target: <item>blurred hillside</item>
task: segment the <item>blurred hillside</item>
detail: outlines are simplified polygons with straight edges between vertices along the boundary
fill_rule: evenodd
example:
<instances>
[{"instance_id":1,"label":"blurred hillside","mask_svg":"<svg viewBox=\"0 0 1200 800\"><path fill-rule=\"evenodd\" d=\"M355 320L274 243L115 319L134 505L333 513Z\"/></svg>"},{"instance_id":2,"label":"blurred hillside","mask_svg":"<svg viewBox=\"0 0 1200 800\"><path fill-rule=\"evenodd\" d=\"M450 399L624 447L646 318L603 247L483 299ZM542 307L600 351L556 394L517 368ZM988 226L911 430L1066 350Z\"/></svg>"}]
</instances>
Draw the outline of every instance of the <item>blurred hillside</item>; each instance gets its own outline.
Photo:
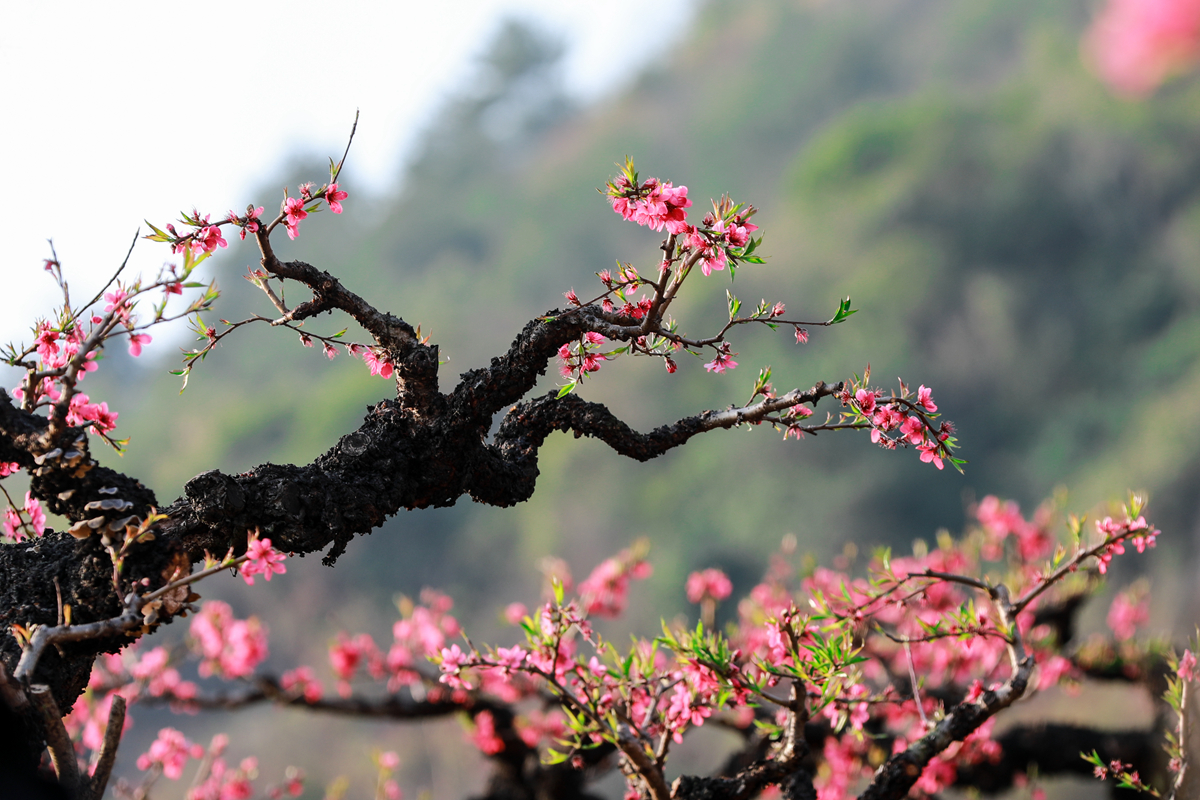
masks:
<instances>
[{"instance_id":1,"label":"blurred hillside","mask_svg":"<svg viewBox=\"0 0 1200 800\"><path fill-rule=\"evenodd\" d=\"M338 274L344 284L430 333L443 354L442 387L504 349L527 319L559 305L567 288L588 296L598 284L593 274L619 259L650 268L658 238L617 218L595 192L626 153L644 173L686 184L700 216L706 199L726 193L759 206L768 264L741 270L731 289L746 301L784 301L792 315L825 319L847 293L862 313L800 346L764 330L738 336L739 369L714 377L690 360L671 376L659 364L626 359L607 366L580 390L643 430L700 410L746 400L757 368L772 364L777 388L837 381L871 364L874 382L890 389L895 376L931 386L945 417L959 424L967 475L935 471L910 452L882 453L863 436L833 434L786 444L768 430L717 432L644 466L623 460L598 443L555 436L543 450L538 492L522 507L504 510L471 506L404 514L357 543L332 572L309 562L272 594L282 607L271 622L280 654L319 660L324 636L339 627L385 631L391 595L437 585L459 598L461 615L480 639L496 630L495 611L509 600L535 601L539 558L562 554L579 574L639 535L651 538L656 574L630 613L636 625L652 633L659 617L686 611L681 584L690 569L720 564L746 590L785 533L822 559L849 542L899 544L961 526L970 498L1001 493L1029 510L1061 485L1078 511L1137 487L1150 491L1154 521L1167 533L1153 563L1192 563L1200 480L1200 315L1200 82L1180 80L1141 104L1114 99L1080 64L1077 44L1091 4L1024 0L865 0L854 3L711 2L687 42L625 95L598 108L572 109L556 88L557 47L525 28L510 27L467 93L447 106L393 199L368 206L353 192L342 217L321 214L278 250ZM262 326L224 346L199 369L181 398L175 381L112 358L88 386L122 413L119 431L134 438L120 469L149 478L162 500L176 497L187 478L211 467L234 472L264 461L305 462L330 446L391 388L345 356L330 363L288 334ZM250 249L232 247L214 260L223 294L219 315L233 320L270 307L236 275L256 260ZM695 286L678 315L692 333L720 324L729 277L719 272ZM267 181L254 203L271 206L279 185L322 176L315 162ZM1194 599L1156 613L1166 625L1194 618ZM331 334L346 322L321 318L312 329ZM284 604L306 618L289 621Z\"/></svg>"}]
</instances>

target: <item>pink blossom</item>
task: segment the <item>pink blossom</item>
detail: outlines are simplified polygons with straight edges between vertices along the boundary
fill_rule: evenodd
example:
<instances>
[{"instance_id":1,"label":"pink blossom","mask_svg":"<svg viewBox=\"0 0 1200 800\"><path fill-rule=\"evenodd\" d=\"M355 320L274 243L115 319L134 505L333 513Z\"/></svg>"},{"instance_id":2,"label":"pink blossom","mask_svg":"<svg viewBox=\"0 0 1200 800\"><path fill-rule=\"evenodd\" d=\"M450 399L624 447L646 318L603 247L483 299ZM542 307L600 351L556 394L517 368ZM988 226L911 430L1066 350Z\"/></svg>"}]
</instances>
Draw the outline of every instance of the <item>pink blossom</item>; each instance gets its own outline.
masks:
<instances>
[{"instance_id":1,"label":"pink blossom","mask_svg":"<svg viewBox=\"0 0 1200 800\"><path fill-rule=\"evenodd\" d=\"M913 444L921 444L925 438L925 426L922 420L916 416L910 415L905 417L901 425L901 434L905 437Z\"/></svg>"},{"instance_id":2,"label":"pink blossom","mask_svg":"<svg viewBox=\"0 0 1200 800\"><path fill-rule=\"evenodd\" d=\"M1063 678L1074 671L1074 665L1070 660L1060 655L1055 655L1039 663L1040 677L1038 685L1038 690L1043 690L1058 684Z\"/></svg>"},{"instance_id":3,"label":"pink blossom","mask_svg":"<svg viewBox=\"0 0 1200 800\"><path fill-rule=\"evenodd\" d=\"M528 615L528 608L523 604L518 602L514 602L505 607L504 615L505 619L511 624L516 625L521 623L524 618Z\"/></svg>"},{"instance_id":4,"label":"pink blossom","mask_svg":"<svg viewBox=\"0 0 1200 800\"><path fill-rule=\"evenodd\" d=\"M197 233L193 235L192 246L193 252L198 252L211 253L219 246L223 248L228 246L226 240L224 239L218 226L213 225L204 227Z\"/></svg>"},{"instance_id":5,"label":"pink blossom","mask_svg":"<svg viewBox=\"0 0 1200 800\"><path fill-rule=\"evenodd\" d=\"M454 688L463 688L468 690L472 688L471 684L462 680L459 676L464 665L468 660L468 655L461 650L457 644L453 644L450 648L442 648L441 653L440 669L443 673L439 680Z\"/></svg>"},{"instance_id":6,"label":"pink blossom","mask_svg":"<svg viewBox=\"0 0 1200 800\"><path fill-rule=\"evenodd\" d=\"M67 421L69 425L82 425L91 421L93 427L100 433L105 433L114 429L119 415L117 412L110 412L106 402L96 404L90 403L88 395L79 393L73 396L68 410Z\"/></svg>"},{"instance_id":7,"label":"pink blossom","mask_svg":"<svg viewBox=\"0 0 1200 800\"><path fill-rule=\"evenodd\" d=\"M917 447L922 463L928 463L932 462L938 470L944 470L944 463L941 455L939 451L939 443L935 442L925 442Z\"/></svg>"},{"instance_id":8,"label":"pink blossom","mask_svg":"<svg viewBox=\"0 0 1200 800\"><path fill-rule=\"evenodd\" d=\"M308 216L308 212L304 208L304 201L298 198L292 198L290 197L285 200L283 209L286 217L285 224L288 232L289 238L294 240L298 234L298 228L299 222L303 220Z\"/></svg>"},{"instance_id":9,"label":"pink blossom","mask_svg":"<svg viewBox=\"0 0 1200 800\"><path fill-rule=\"evenodd\" d=\"M348 637L344 632L339 632L336 642L330 646L329 655L331 665L340 680L339 693L346 697L350 694L349 680L353 678L360 664L367 662L368 671L377 677L383 677L384 659L371 637L367 634L359 634L352 638Z\"/></svg>"},{"instance_id":10,"label":"pink blossom","mask_svg":"<svg viewBox=\"0 0 1200 800\"><path fill-rule=\"evenodd\" d=\"M865 389L860 389L855 392L855 400L861 411L864 415L869 415L875 410L877 396L875 392Z\"/></svg>"},{"instance_id":11,"label":"pink blossom","mask_svg":"<svg viewBox=\"0 0 1200 800\"><path fill-rule=\"evenodd\" d=\"M1111 0L1087 33L1084 44L1085 52L1103 79L1115 90L1125 95L1145 95L1152 91L1166 79L1192 66L1200 55L1200 4L1192 0Z\"/></svg>"},{"instance_id":12,"label":"pink blossom","mask_svg":"<svg viewBox=\"0 0 1200 800\"><path fill-rule=\"evenodd\" d=\"M20 470L20 466L19 463L13 462L0 462L0 478L14 474Z\"/></svg>"},{"instance_id":13,"label":"pink blossom","mask_svg":"<svg viewBox=\"0 0 1200 800\"><path fill-rule=\"evenodd\" d=\"M143 345L150 343L153 339L149 334L143 333L130 334L130 340L129 351L130 355L136 357L141 355Z\"/></svg>"},{"instance_id":14,"label":"pink blossom","mask_svg":"<svg viewBox=\"0 0 1200 800\"><path fill-rule=\"evenodd\" d=\"M251 534L246 554L248 558L241 566L241 575L249 586L254 584L254 576L260 574L269 582L273 574L284 574L286 569L281 562L286 559L286 555L272 547L270 538L258 540L257 535Z\"/></svg>"},{"instance_id":15,"label":"pink blossom","mask_svg":"<svg viewBox=\"0 0 1200 800\"><path fill-rule=\"evenodd\" d=\"M1148 597L1143 593L1123 592L1114 597L1107 616L1107 624L1118 640L1124 640L1131 639L1136 633L1137 627L1146 623L1149 619Z\"/></svg>"},{"instance_id":16,"label":"pink blossom","mask_svg":"<svg viewBox=\"0 0 1200 800\"><path fill-rule=\"evenodd\" d=\"M365 348L363 352L363 358L369 368L371 375L379 375L385 379L392 378L394 367L389 357L386 353L380 354L376 352L374 348Z\"/></svg>"},{"instance_id":17,"label":"pink blossom","mask_svg":"<svg viewBox=\"0 0 1200 800\"><path fill-rule=\"evenodd\" d=\"M801 344L807 343L809 338L807 330L799 327L795 327L795 337L796 343Z\"/></svg>"},{"instance_id":18,"label":"pink blossom","mask_svg":"<svg viewBox=\"0 0 1200 800\"><path fill-rule=\"evenodd\" d=\"M208 601L193 619L189 630L192 648L200 652L202 659L199 669L201 677L217 674L227 677L248 677L268 655L267 630L254 616L245 620L234 619L229 604L218 601Z\"/></svg>"},{"instance_id":19,"label":"pink blossom","mask_svg":"<svg viewBox=\"0 0 1200 800\"><path fill-rule=\"evenodd\" d=\"M325 198L332 212L338 214L342 213L343 209L340 202L348 197L348 193L338 189L338 183L332 183L327 188L325 194Z\"/></svg>"},{"instance_id":20,"label":"pink blossom","mask_svg":"<svg viewBox=\"0 0 1200 800\"><path fill-rule=\"evenodd\" d=\"M698 603L707 598L718 601L726 599L732 592L732 583L722 570L710 568L700 572L692 572L687 581L686 589L689 602Z\"/></svg>"},{"instance_id":21,"label":"pink blossom","mask_svg":"<svg viewBox=\"0 0 1200 800\"><path fill-rule=\"evenodd\" d=\"M60 335L59 332L52 330L47 323L42 322L37 329L37 335L35 341L39 357L45 362L49 362L53 356L57 355L59 351L59 345L56 343Z\"/></svg>"},{"instance_id":22,"label":"pink blossom","mask_svg":"<svg viewBox=\"0 0 1200 800\"><path fill-rule=\"evenodd\" d=\"M12 508L10 507L5 509L4 518L2 525L4 533L7 538L17 542L23 541L25 537L21 516Z\"/></svg>"},{"instance_id":23,"label":"pink blossom","mask_svg":"<svg viewBox=\"0 0 1200 800\"><path fill-rule=\"evenodd\" d=\"M240 239L244 241L247 233L257 233L260 228L260 224L259 219L264 209L262 206L252 209L248 209L244 224L242 224L239 234ZM230 215L234 215L231 210Z\"/></svg>"},{"instance_id":24,"label":"pink blossom","mask_svg":"<svg viewBox=\"0 0 1200 800\"><path fill-rule=\"evenodd\" d=\"M155 765L160 765L163 773L168 779L177 780L182 776L184 766L189 757L197 759L203 757L203 748L187 740L181 732L172 728L163 728L147 752L137 758L137 767L144 771Z\"/></svg>"},{"instance_id":25,"label":"pink blossom","mask_svg":"<svg viewBox=\"0 0 1200 800\"><path fill-rule=\"evenodd\" d=\"M112 292L106 293L104 297L106 304L104 309L105 313L113 313L116 319L128 325L130 320L131 307L128 300L126 291L119 287Z\"/></svg>"},{"instance_id":26,"label":"pink blossom","mask_svg":"<svg viewBox=\"0 0 1200 800\"><path fill-rule=\"evenodd\" d=\"M24 509L28 515L30 520L30 525L33 527L35 536L39 537L43 536L46 522L46 518L40 504L39 500L33 497L30 491L27 491L25 496Z\"/></svg>"},{"instance_id":27,"label":"pink blossom","mask_svg":"<svg viewBox=\"0 0 1200 800\"><path fill-rule=\"evenodd\" d=\"M625 219L632 219L638 224L660 232L665 227L672 234L682 233L687 227L685 209L693 204L687 197L687 186L674 187L670 182L664 184L651 177L643 186L649 190L645 196L631 201L618 197L612 199L613 209Z\"/></svg>"},{"instance_id":28,"label":"pink blossom","mask_svg":"<svg viewBox=\"0 0 1200 800\"><path fill-rule=\"evenodd\" d=\"M924 407L927 412L933 413L938 410L937 406L933 403L931 395L932 391L930 388L921 385L918 390L917 402Z\"/></svg>"},{"instance_id":29,"label":"pink blossom","mask_svg":"<svg viewBox=\"0 0 1200 800\"><path fill-rule=\"evenodd\" d=\"M646 579L652 572L651 565L643 559L632 557L628 551L624 551L617 557L607 559L597 566L587 578L581 582L578 588L581 603L586 613L600 616L617 617L623 612L627 599L629 579Z\"/></svg>"},{"instance_id":30,"label":"pink blossom","mask_svg":"<svg viewBox=\"0 0 1200 800\"><path fill-rule=\"evenodd\" d=\"M308 703L313 703L320 700L323 695L323 688L321 682L316 678L314 670L307 666L301 666L295 669L285 672L281 678L281 687L287 692L302 695Z\"/></svg>"},{"instance_id":31,"label":"pink blossom","mask_svg":"<svg viewBox=\"0 0 1200 800\"><path fill-rule=\"evenodd\" d=\"M471 737L472 741L480 751L487 755L495 755L503 751L505 747L503 740L497 735L493 716L490 711L484 710L475 715L474 721L475 727Z\"/></svg>"},{"instance_id":32,"label":"pink blossom","mask_svg":"<svg viewBox=\"0 0 1200 800\"><path fill-rule=\"evenodd\" d=\"M725 352L719 352L713 361L709 362L704 365L706 370L712 373L719 374L723 372L727 369L732 369L737 367L738 363L732 359L729 353Z\"/></svg>"},{"instance_id":33,"label":"pink blossom","mask_svg":"<svg viewBox=\"0 0 1200 800\"><path fill-rule=\"evenodd\" d=\"M510 648L498 648L496 654L496 660L502 666L508 669L516 669L522 666L528 654L522 647L517 644Z\"/></svg>"},{"instance_id":34,"label":"pink blossom","mask_svg":"<svg viewBox=\"0 0 1200 800\"><path fill-rule=\"evenodd\" d=\"M1178 668L1176 673L1178 677L1185 679L1183 680L1191 681L1195 680L1196 676L1197 659L1190 649L1187 649L1180 660Z\"/></svg>"}]
</instances>

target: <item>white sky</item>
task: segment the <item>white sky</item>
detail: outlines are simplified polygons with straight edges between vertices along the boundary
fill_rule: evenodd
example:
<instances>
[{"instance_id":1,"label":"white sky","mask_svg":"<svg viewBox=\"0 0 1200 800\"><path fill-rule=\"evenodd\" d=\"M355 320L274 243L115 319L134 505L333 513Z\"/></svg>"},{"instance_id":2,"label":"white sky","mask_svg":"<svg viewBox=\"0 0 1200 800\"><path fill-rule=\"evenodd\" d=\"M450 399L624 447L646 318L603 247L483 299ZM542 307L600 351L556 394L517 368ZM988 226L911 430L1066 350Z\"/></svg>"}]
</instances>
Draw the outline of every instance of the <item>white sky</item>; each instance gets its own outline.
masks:
<instances>
[{"instance_id":1,"label":"white sky","mask_svg":"<svg viewBox=\"0 0 1200 800\"><path fill-rule=\"evenodd\" d=\"M508 15L534 20L566 41L567 90L585 102L618 89L684 33L694 11L694 0L484 0L367 2L310 0L186 3L7 0L0 10L0 149L6 157L7 190L0 193L0 341L25 340L34 315L49 315L57 289L41 268L51 237L78 301L114 271L144 219L163 224L194 206L217 217L254 199L247 193L299 152L335 157L341 154L356 108L362 113L344 184L380 194L392 190L414 138L448 92L462 85L472 61ZM130 267L151 277L170 255L165 246L139 242Z\"/></svg>"}]
</instances>

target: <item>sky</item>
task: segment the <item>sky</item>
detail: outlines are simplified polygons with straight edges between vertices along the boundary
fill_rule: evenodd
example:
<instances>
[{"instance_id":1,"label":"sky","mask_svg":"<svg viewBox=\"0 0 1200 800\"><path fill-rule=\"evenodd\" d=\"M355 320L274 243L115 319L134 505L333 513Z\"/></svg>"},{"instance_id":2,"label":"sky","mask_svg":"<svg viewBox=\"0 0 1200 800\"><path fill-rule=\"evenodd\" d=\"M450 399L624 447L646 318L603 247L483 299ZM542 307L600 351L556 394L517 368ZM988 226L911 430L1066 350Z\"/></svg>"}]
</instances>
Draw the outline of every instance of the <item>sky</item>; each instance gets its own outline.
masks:
<instances>
[{"instance_id":1,"label":"sky","mask_svg":"<svg viewBox=\"0 0 1200 800\"><path fill-rule=\"evenodd\" d=\"M5 247L0 269L0 342L28 340L33 317L49 315L60 295L42 266L52 240L76 301L96 290L117 268L145 219L160 225L195 207L221 217L227 210L268 200L247 194L298 154L338 157L342 152L356 111L362 113L342 187L378 195L396 190L406 155L447 94L462 88L474 61L507 17L531 20L565 41L566 90L579 101L591 103L617 91L682 37L694 15L696 0L602 0L447 0L442 3L275 0L187 4L166 2L54 3L8 0L0 11L0 140L5 155L8 191L0 193L0 235ZM141 241L135 248L128 269L152 277L170 256L167 246ZM628 43L615 57L618 41Z\"/></svg>"}]
</instances>

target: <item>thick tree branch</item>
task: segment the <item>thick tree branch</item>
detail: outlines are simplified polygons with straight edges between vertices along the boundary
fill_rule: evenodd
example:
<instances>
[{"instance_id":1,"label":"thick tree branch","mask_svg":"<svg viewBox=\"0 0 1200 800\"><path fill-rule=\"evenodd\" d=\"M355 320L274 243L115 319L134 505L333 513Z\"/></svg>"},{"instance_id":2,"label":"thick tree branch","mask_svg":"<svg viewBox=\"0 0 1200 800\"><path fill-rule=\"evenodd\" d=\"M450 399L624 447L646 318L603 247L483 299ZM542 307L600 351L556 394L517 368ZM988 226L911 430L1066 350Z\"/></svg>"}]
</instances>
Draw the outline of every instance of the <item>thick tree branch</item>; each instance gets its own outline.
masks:
<instances>
[{"instance_id":1,"label":"thick tree branch","mask_svg":"<svg viewBox=\"0 0 1200 800\"><path fill-rule=\"evenodd\" d=\"M555 392L518 405L507 414L488 449L491 459L481 462L470 492L476 500L494 505L510 505L530 497L538 474L537 453L550 432L571 430L577 435L600 439L620 455L645 462L685 443L695 435L720 428L729 428L742 424L754 424L773 412L802 403L816 404L821 398L833 395L841 390L842 384L828 385L819 382L809 391L796 390L751 406L704 412L655 429L646 435L635 431L617 417L604 405L585 401L574 395L558 398Z\"/></svg>"}]
</instances>

